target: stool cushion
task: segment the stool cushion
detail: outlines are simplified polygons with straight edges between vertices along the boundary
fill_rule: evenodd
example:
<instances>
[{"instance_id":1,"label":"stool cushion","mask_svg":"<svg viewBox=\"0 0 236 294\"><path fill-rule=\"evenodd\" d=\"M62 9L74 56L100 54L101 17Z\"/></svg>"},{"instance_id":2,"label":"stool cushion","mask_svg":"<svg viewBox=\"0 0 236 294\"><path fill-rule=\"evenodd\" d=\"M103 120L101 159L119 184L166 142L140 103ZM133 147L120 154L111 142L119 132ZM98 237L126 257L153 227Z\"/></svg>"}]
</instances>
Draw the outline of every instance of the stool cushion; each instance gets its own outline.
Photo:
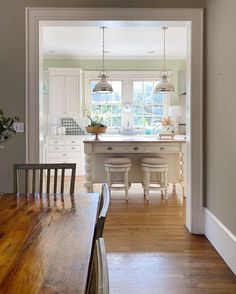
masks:
<instances>
[{"instance_id":1,"label":"stool cushion","mask_svg":"<svg viewBox=\"0 0 236 294\"><path fill-rule=\"evenodd\" d=\"M154 165L168 165L168 161L167 160L163 158L153 157L146 157L148 158L143 158L142 161L143 164Z\"/></svg>"},{"instance_id":2,"label":"stool cushion","mask_svg":"<svg viewBox=\"0 0 236 294\"><path fill-rule=\"evenodd\" d=\"M131 164L131 160L129 158L121 157L112 157L114 158L109 158L105 159L105 164L114 165L122 165Z\"/></svg>"}]
</instances>

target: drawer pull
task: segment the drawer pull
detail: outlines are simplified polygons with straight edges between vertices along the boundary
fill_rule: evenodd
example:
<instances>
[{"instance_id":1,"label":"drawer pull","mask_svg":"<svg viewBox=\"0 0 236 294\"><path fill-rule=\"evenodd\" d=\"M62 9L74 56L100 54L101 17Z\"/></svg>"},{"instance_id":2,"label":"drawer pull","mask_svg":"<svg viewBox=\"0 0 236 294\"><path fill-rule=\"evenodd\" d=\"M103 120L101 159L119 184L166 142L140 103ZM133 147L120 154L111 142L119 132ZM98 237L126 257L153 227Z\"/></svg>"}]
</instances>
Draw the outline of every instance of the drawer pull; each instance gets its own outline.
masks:
<instances>
[{"instance_id":1,"label":"drawer pull","mask_svg":"<svg viewBox=\"0 0 236 294\"><path fill-rule=\"evenodd\" d=\"M76 149L74 148L76 147L71 147L72 150Z\"/></svg>"},{"instance_id":2,"label":"drawer pull","mask_svg":"<svg viewBox=\"0 0 236 294\"><path fill-rule=\"evenodd\" d=\"M139 147L134 147L133 149L134 151L138 151L139 149Z\"/></svg>"},{"instance_id":3,"label":"drawer pull","mask_svg":"<svg viewBox=\"0 0 236 294\"><path fill-rule=\"evenodd\" d=\"M76 141L71 141L71 143L76 143Z\"/></svg>"},{"instance_id":4,"label":"drawer pull","mask_svg":"<svg viewBox=\"0 0 236 294\"><path fill-rule=\"evenodd\" d=\"M167 149L165 147L161 147L160 150L163 151Z\"/></svg>"},{"instance_id":5,"label":"drawer pull","mask_svg":"<svg viewBox=\"0 0 236 294\"><path fill-rule=\"evenodd\" d=\"M58 143L58 141L54 141L54 143Z\"/></svg>"},{"instance_id":6,"label":"drawer pull","mask_svg":"<svg viewBox=\"0 0 236 294\"><path fill-rule=\"evenodd\" d=\"M64 153L63 156L64 156L68 155Z\"/></svg>"},{"instance_id":7,"label":"drawer pull","mask_svg":"<svg viewBox=\"0 0 236 294\"><path fill-rule=\"evenodd\" d=\"M54 150L58 150L58 147L54 147Z\"/></svg>"},{"instance_id":8,"label":"drawer pull","mask_svg":"<svg viewBox=\"0 0 236 294\"><path fill-rule=\"evenodd\" d=\"M111 147L107 147L107 151L108 149L110 151L114 149Z\"/></svg>"}]
</instances>

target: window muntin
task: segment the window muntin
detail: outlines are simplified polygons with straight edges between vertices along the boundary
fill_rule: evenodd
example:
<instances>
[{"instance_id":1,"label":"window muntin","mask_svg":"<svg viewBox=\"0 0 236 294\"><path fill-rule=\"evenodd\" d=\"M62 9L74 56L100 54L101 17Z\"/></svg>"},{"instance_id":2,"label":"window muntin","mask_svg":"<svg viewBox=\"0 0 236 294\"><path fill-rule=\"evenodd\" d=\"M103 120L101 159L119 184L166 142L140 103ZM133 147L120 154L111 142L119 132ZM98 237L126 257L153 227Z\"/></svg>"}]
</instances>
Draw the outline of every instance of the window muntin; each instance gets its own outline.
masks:
<instances>
[{"instance_id":1,"label":"window muntin","mask_svg":"<svg viewBox=\"0 0 236 294\"><path fill-rule=\"evenodd\" d=\"M133 128L144 128L148 126L153 126L158 124L163 118L166 114L166 100L168 94L162 93L154 93L155 86L160 82L157 80L133 80Z\"/></svg>"},{"instance_id":2,"label":"window muntin","mask_svg":"<svg viewBox=\"0 0 236 294\"><path fill-rule=\"evenodd\" d=\"M122 81L118 80L109 80L113 88L113 92L111 93L93 93L93 90L96 84L99 80L91 80L90 82L91 100L91 107L92 115L102 117L102 122L109 127L114 128L120 128L121 126L121 115L122 95Z\"/></svg>"}]
</instances>

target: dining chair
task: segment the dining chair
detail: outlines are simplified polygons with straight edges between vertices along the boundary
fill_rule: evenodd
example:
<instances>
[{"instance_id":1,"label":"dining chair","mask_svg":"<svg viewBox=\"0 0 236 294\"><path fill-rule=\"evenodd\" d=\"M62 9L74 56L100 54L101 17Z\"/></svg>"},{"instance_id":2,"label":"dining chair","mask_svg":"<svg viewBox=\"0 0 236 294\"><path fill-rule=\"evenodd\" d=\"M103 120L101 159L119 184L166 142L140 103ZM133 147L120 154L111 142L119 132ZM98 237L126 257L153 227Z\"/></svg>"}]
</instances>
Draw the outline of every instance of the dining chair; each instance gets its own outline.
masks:
<instances>
[{"instance_id":1,"label":"dining chair","mask_svg":"<svg viewBox=\"0 0 236 294\"><path fill-rule=\"evenodd\" d=\"M69 191L71 194L74 193L75 182L76 166L75 162L69 164L65 163L61 164L14 164L13 171L14 189L14 193L20 193L19 182L19 172L24 170L25 189L24 193L43 193L44 182L44 177L46 174L46 194L50 193L50 188L51 174L54 177L53 182L53 194L57 193L58 174L61 172L60 193L64 193L65 181L65 170L71 170L70 181L70 186ZM53 174L50 172L53 171Z\"/></svg>"},{"instance_id":2,"label":"dining chair","mask_svg":"<svg viewBox=\"0 0 236 294\"><path fill-rule=\"evenodd\" d=\"M101 238L102 236L105 223L107 214L109 208L110 200L110 191L109 187L107 183L104 183L102 186L100 201L100 204L99 213L95 230L95 239Z\"/></svg>"},{"instance_id":3,"label":"dining chair","mask_svg":"<svg viewBox=\"0 0 236 294\"><path fill-rule=\"evenodd\" d=\"M100 238L96 240L96 244L93 256L93 264L92 268L91 279L87 293L90 294L109 294L109 279L108 268L106 252L104 238Z\"/></svg>"}]
</instances>

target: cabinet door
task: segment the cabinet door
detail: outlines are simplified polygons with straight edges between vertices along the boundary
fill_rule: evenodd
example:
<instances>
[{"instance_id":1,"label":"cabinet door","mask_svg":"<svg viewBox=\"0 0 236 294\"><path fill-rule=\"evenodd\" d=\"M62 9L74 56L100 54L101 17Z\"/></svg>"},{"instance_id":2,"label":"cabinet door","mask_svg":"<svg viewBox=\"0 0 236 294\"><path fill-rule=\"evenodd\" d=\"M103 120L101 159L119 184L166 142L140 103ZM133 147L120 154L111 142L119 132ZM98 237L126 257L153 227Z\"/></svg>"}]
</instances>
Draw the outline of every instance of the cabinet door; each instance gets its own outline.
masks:
<instances>
[{"instance_id":1,"label":"cabinet door","mask_svg":"<svg viewBox=\"0 0 236 294\"><path fill-rule=\"evenodd\" d=\"M78 114L79 112L79 80L78 76L74 75L66 75L65 78L65 110L67 114Z\"/></svg>"},{"instance_id":2,"label":"cabinet door","mask_svg":"<svg viewBox=\"0 0 236 294\"><path fill-rule=\"evenodd\" d=\"M65 91L64 80L64 76L62 75L53 75L51 76L50 87L50 114L61 114L65 112L64 108L64 95Z\"/></svg>"}]
</instances>

